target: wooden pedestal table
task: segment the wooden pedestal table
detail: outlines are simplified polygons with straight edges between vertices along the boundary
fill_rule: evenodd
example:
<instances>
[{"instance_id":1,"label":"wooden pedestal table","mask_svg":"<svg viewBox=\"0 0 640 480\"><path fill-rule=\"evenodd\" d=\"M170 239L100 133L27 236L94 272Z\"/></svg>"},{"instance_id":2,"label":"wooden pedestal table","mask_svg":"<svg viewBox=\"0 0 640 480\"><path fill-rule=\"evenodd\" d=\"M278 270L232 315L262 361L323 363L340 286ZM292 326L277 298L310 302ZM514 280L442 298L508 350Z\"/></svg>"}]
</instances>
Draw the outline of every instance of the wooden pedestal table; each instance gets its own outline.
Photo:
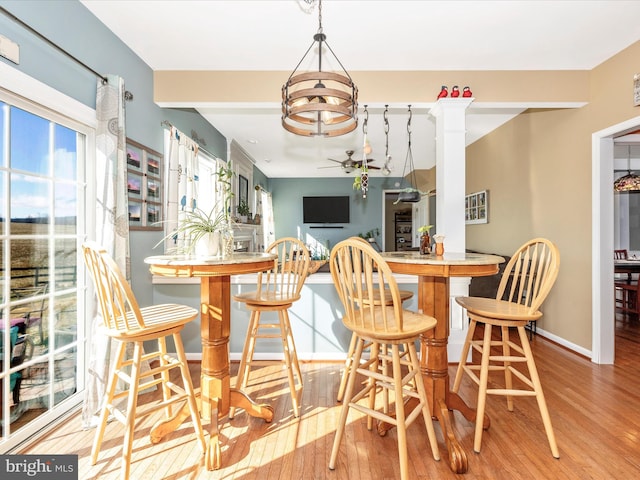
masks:
<instances>
[{"instance_id":1,"label":"wooden pedestal table","mask_svg":"<svg viewBox=\"0 0 640 480\"><path fill-rule=\"evenodd\" d=\"M206 465L208 470L218 469L221 465L218 425L218 419L228 414L231 405L242 408L252 416L262 418L269 423L273 417L273 408L269 405L256 403L242 391L230 387L229 348L230 322L230 275L260 272L272 269L277 256L273 254L257 253L235 253L224 258L190 256L184 255L166 255L147 257L145 261L154 275L177 277L201 277L201 329L202 351L200 399L202 419L211 423L210 441L207 448ZM190 415L184 409L177 416L154 427L151 434L152 442L156 443L167 433L174 430Z\"/></svg>"},{"instance_id":2,"label":"wooden pedestal table","mask_svg":"<svg viewBox=\"0 0 640 480\"><path fill-rule=\"evenodd\" d=\"M444 436L448 452L451 469L456 473L465 473L468 468L467 456L455 436L448 410L459 410L471 423L476 421L475 409L470 408L457 394L450 391L447 348L449 333L450 302L449 277L464 277L487 276L498 273L498 265L506 260L500 256L468 253L446 253L442 257L433 254L422 255L418 252L383 252L382 255L394 273L415 275L419 276L418 287L418 307L425 314L435 317L437 321L436 327L421 336L420 363L432 414L437 418ZM378 427L380 434L384 434L391 426L387 424L382 424ZM483 419L486 429L490 424L487 416Z\"/></svg>"}]
</instances>

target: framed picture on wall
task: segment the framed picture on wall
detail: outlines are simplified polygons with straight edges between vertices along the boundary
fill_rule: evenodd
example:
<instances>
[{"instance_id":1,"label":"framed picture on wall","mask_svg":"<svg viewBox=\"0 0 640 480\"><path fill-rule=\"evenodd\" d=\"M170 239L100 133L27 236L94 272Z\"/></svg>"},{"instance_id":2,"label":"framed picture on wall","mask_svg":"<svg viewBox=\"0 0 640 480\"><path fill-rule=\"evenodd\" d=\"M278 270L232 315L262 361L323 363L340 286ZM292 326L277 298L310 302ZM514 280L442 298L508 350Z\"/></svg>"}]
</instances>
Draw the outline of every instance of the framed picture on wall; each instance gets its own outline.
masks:
<instances>
[{"instance_id":1,"label":"framed picture on wall","mask_svg":"<svg viewBox=\"0 0 640 480\"><path fill-rule=\"evenodd\" d=\"M239 204L244 203L248 205L248 179L242 175L238 175L239 186L238 190L239 194Z\"/></svg>"},{"instance_id":2,"label":"framed picture on wall","mask_svg":"<svg viewBox=\"0 0 640 480\"><path fill-rule=\"evenodd\" d=\"M130 139L127 139L127 187L129 207L129 224L131 230L162 230L162 155Z\"/></svg>"},{"instance_id":3,"label":"framed picture on wall","mask_svg":"<svg viewBox=\"0 0 640 480\"><path fill-rule=\"evenodd\" d=\"M473 224L488 223L488 193L486 190L466 195L465 200L465 224Z\"/></svg>"}]
</instances>

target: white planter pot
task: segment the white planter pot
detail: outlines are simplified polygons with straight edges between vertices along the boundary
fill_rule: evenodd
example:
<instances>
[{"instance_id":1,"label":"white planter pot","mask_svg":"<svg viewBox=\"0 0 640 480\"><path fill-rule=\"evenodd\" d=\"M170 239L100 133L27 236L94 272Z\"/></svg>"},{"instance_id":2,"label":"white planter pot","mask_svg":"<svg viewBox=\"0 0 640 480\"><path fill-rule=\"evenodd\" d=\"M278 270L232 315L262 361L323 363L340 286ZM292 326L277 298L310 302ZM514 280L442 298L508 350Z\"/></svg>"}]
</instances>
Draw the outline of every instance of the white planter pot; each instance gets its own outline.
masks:
<instances>
[{"instance_id":1,"label":"white planter pot","mask_svg":"<svg viewBox=\"0 0 640 480\"><path fill-rule=\"evenodd\" d=\"M221 253L221 243L220 232L216 231L217 232L208 233L204 234L198 241L195 246L195 251L196 255L201 256L219 256Z\"/></svg>"}]
</instances>

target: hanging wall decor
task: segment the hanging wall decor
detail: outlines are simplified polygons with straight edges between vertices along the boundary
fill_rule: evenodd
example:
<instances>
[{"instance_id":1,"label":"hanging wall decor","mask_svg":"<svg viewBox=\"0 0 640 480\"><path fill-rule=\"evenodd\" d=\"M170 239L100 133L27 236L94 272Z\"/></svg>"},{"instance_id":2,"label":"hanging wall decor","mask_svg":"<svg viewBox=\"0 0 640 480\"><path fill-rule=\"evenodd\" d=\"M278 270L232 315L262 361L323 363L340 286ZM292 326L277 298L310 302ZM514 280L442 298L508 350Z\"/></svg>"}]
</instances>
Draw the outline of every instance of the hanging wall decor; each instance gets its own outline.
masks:
<instances>
[{"instance_id":1,"label":"hanging wall decor","mask_svg":"<svg viewBox=\"0 0 640 480\"><path fill-rule=\"evenodd\" d=\"M130 230L162 230L162 162L162 155L128 138L126 142L127 162L127 183L129 220Z\"/></svg>"}]
</instances>

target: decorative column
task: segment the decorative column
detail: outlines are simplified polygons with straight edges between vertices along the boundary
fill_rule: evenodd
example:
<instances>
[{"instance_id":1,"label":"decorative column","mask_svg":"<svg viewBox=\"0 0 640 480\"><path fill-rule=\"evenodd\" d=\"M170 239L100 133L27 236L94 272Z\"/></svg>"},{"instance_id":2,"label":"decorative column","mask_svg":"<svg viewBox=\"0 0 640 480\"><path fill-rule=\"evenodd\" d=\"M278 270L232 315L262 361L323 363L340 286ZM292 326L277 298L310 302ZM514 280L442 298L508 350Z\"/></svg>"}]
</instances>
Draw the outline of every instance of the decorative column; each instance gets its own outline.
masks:
<instances>
[{"instance_id":1,"label":"decorative column","mask_svg":"<svg viewBox=\"0 0 640 480\"><path fill-rule=\"evenodd\" d=\"M465 252L466 244L465 205L466 175L465 135L466 131L466 111L474 98L444 98L439 100L429 113L435 117L436 123L436 233L445 236L444 245L445 253ZM450 328L448 346L449 362L458 362L468 327L468 322L463 310L455 301L454 297L468 295L470 281L469 277L450 278L449 290L450 302Z\"/></svg>"}]
</instances>

